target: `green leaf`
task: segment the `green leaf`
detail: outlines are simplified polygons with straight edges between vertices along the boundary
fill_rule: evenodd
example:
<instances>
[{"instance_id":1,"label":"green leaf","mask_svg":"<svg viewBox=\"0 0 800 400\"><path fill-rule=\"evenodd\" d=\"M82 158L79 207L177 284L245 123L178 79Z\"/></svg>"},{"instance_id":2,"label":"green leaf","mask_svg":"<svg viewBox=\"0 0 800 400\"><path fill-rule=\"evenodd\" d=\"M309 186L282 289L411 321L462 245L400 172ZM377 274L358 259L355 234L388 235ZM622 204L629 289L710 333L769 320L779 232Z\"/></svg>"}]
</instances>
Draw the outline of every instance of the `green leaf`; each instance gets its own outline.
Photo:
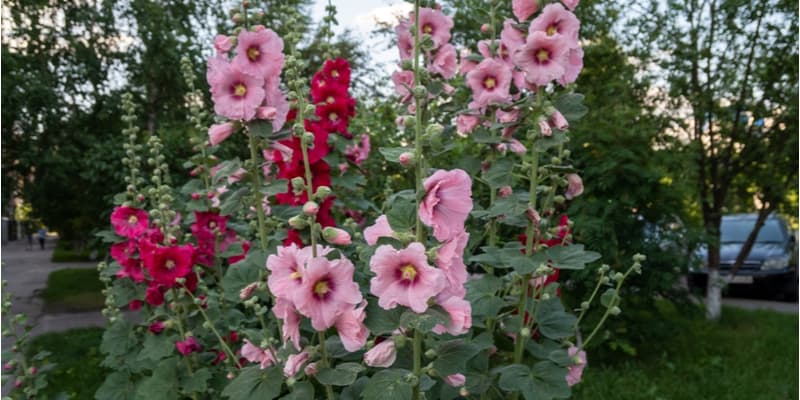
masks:
<instances>
[{"instance_id":1,"label":"green leaf","mask_svg":"<svg viewBox=\"0 0 800 400\"><path fill-rule=\"evenodd\" d=\"M489 169L483 174L483 178L493 190L506 185L510 185L512 176L511 174L514 163L511 158L503 158L494 162Z\"/></svg>"},{"instance_id":2,"label":"green leaf","mask_svg":"<svg viewBox=\"0 0 800 400\"><path fill-rule=\"evenodd\" d=\"M433 307L429 307L424 313L416 313L411 310L407 310L401 315L400 322L400 326L406 328L419 330L423 332L429 331L438 324L445 324L449 321L449 317L443 312L438 310Z\"/></svg>"},{"instance_id":3,"label":"green leaf","mask_svg":"<svg viewBox=\"0 0 800 400\"><path fill-rule=\"evenodd\" d=\"M309 382L296 382L292 387L290 393L285 396L281 397L281 400L303 400L314 399L314 386Z\"/></svg>"},{"instance_id":4,"label":"green leaf","mask_svg":"<svg viewBox=\"0 0 800 400\"><path fill-rule=\"evenodd\" d=\"M384 157L387 161L392 162L399 163L399 158L401 154L408 152L413 153L412 149L401 147L380 147L379 151Z\"/></svg>"},{"instance_id":5,"label":"green leaf","mask_svg":"<svg viewBox=\"0 0 800 400\"><path fill-rule=\"evenodd\" d=\"M382 335L391 333L400 326L400 321L403 311L401 308L397 308L390 310L384 310L374 301L368 303L366 310L366 315L365 324L373 335Z\"/></svg>"},{"instance_id":6,"label":"green leaf","mask_svg":"<svg viewBox=\"0 0 800 400\"><path fill-rule=\"evenodd\" d=\"M142 348L137 357L137 361L151 361L156 362L171 355L175 346L176 336L159 335L147 334L143 344Z\"/></svg>"},{"instance_id":7,"label":"green leaf","mask_svg":"<svg viewBox=\"0 0 800 400\"><path fill-rule=\"evenodd\" d=\"M553 129L552 135L548 137L541 137L537 138L534 144L534 149L539 152L543 152L551 148L565 143L569 141L569 137L564 133Z\"/></svg>"},{"instance_id":8,"label":"green leaf","mask_svg":"<svg viewBox=\"0 0 800 400\"><path fill-rule=\"evenodd\" d=\"M601 295L600 300L601 304L607 308L610 308L616 306L618 302L616 298L617 292L615 288L609 288Z\"/></svg>"},{"instance_id":9,"label":"green leaf","mask_svg":"<svg viewBox=\"0 0 800 400\"><path fill-rule=\"evenodd\" d=\"M552 339L561 339L571 337L574 333L574 325L576 321L576 317L566 312L561 302L560 298L555 297L547 300L540 300L536 312L536 321L539 327L540 332L546 337Z\"/></svg>"},{"instance_id":10,"label":"green leaf","mask_svg":"<svg viewBox=\"0 0 800 400\"><path fill-rule=\"evenodd\" d=\"M228 267L222 282L226 300L233 302L240 302L239 293L241 289L259 279L259 273L265 268L266 262L266 257L263 251L257 248L253 248L248 253L245 259Z\"/></svg>"},{"instance_id":11,"label":"green leaf","mask_svg":"<svg viewBox=\"0 0 800 400\"><path fill-rule=\"evenodd\" d=\"M226 386L221 395L232 400L271 400L279 396L282 390L283 376L281 369L275 366L262 370L257 366L253 366L242 369L240 374Z\"/></svg>"},{"instance_id":12,"label":"green leaf","mask_svg":"<svg viewBox=\"0 0 800 400\"><path fill-rule=\"evenodd\" d=\"M202 368L195 371L189 376L183 380L182 385L182 391L187 394L196 393L202 393L206 391L208 386L208 382L212 375L208 368Z\"/></svg>"},{"instance_id":13,"label":"green leaf","mask_svg":"<svg viewBox=\"0 0 800 400\"><path fill-rule=\"evenodd\" d=\"M520 392L526 400L548 400L556 398L569 398L570 391L565 378L568 370L550 361L543 361L536 363L531 370L527 366L518 364L511 365L502 369L500 378L498 384L504 390L511 392Z\"/></svg>"},{"instance_id":14,"label":"green leaf","mask_svg":"<svg viewBox=\"0 0 800 400\"><path fill-rule=\"evenodd\" d=\"M588 108L584 104L584 95L577 93L565 93L556 99L553 104L564 116L569 122L574 122L580 119L588 112Z\"/></svg>"},{"instance_id":15,"label":"green leaf","mask_svg":"<svg viewBox=\"0 0 800 400\"><path fill-rule=\"evenodd\" d=\"M531 256L526 255L522 253L523 246L516 242L506 243L504 248L491 247L487 246L481 248L485 253L470 257L470 262L477 262L500 268L507 268L512 267L517 272L521 274L525 274L533 272L540 264L547 262L547 256L542 252L536 253Z\"/></svg>"},{"instance_id":16,"label":"green leaf","mask_svg":"<svg viewBox=\"0 0 800 400\"><path fill-rule=\"evenodd\" d=\"M361 395L364 400L408 400L412 399L412 393L413 385L405 379L412 372L402 369L385 369L378 372L371 378L362 391Z\"/></svg>"},{"instance_id":17,"label":"green leaf","mask_svg":"<svg viewBox=\"0 0 800 400\"><path fill-rule=\"evenodd\" d=\"M392 204L391 208L386 214L390 226L395 230L404 230L412 228L416 222L416 214L417 210L413 201L403 197L397 197Z\"/></svg>"},{"instance_id":18,"label":"green leaf","mask_svg":"<svg viewBox=\"0 0 800 400\"><path fill-rule=\"evenodd\" d=\"M176 371L177 373L177 358L172 357L161 361L153 372L151 376L144 379L138 383L135 398L138 400L167 400L178 399L177 385L175 383L177 380Z\"/></svg>"},{"instance_id":19,"label":"green leaf","mask_svg":"<svg viewBox=\"0 0 800 400\"><path fill-rule=\"evenodd\" d=\"M575 244L567 246L555 246L548 249L547 254L551 261L554 268L574 270L579 270L584 268L586 264L598 260L601 256L599 253L591 251L585 251L583 244Z\"/></svg>"},{"instance_id":20,"label":"green leaf","mask_svg":"<svg viewBox=\"0 0 800 400\"><path fill-rule=\"evenodd\" d=\"M120 242L123 238L116 235L113 231L109 230L103 230L96 233L95 232L95 236L101 238L103 242L108 243L115 243Z\"/></svg>"},{"instance_id":21,"label":"green leaf","mask_svg":"<svg viewBox=\"0 0 800 400\"><path fill-rule=\"evenodd\" d=\"M255 120L248 123L248 128L250 133L257 137L262 138L269 138L272 134L272 123L267 121L261 120Z\"/></svg>"},{"instance_id":22,"label":"green leaf","mask_svg":"<svg viewBox=\"0 0 800 400\"><path fill-rule=\"evenodd\" d=\"M436 348L437 356L432 365L441 376L445 376L463 372L466 368L466 363L473 357L480 352L480 348L472 343L468 343L461 339L459 339L443 342Z\"/></svg>"},{"instance_id":23,"label":"green leaf","mask_svg":"<svg viewBox=\"0 0 800 400\"><path fill-rule=\"evenodd\" d=\"M470 139L476 143L492 144L496 143L500 143L503 139L498 135L496 135L491 131L482 127L478 127L470 136Z\"/></svg>"},{"instance_id":24,"label":"green leaf","mask_svg":"<svg viewBox=\"0 0 800 400\"><path fill-rule=\"evenodd\" d=\"M335 369L325 368L320 369L315 377L321 383L325 385L346 386L350 385L355 382L359 372L363 371L365 369L361 364L349 362L351 363L343 363L336 366Z\"/></svg>"},{"instance_id":25,"label":"green leaf","mask_svg":"<svg viewBox=\"0 0 800 400\"><path fill-rule=\"evenodd\" d=\"M99 349L104 353L113 356L119 356L125 354L134 347L137 341L133 332L131 323L123 319L118 319L110 325L103 334L103 339Z\"/></svg>"},{"instance_id":26,"label":"green leaf","mask_svg":"<svg viewBox=\"0 0 800 400\"><path fill-rule=\"evenodd\" d=\"M241 163L239 159L235 159L229 160L224 161L219 164L219 168L213 178L213 182L215 185L225 180L241 168Z\"/></svg>"},{"instance_id":27,"label":"green leaf","mask_svg":"<svg viewBox=\"0 0 800 400\"><path fill-rule=\"evenodd\" d=\"M133 394L134 386L128 373L123 371L117 371L108 375L102 385L100 386L95 394L95 399L100 400L129 400L133 399Z\"/></svg>"},{"instance_id":28,"label":"green leaf","mask_svg":"<svg viewBox=\"0 0 800 400\"><path fill-rule=\"evenodd\" d=\"M233 214L236 210L242 206L242 200L244 199L245 195L249 193L249 187L242 187L232 192L226 192L221 196L220 215L229 215Z\"/></svg>"},{"instance_id":29,"label":"green leaf","mask_svg":"<svg viewBox=\"0 0 800 400\"><path fill-rule=\"evenodd\" d=\"M369 381L369 377L363 376L358 378L355 383L343 389L340 396L340 400L356 400L361 398L361 394L364 388Z\"/></svg>"}]
</instances>

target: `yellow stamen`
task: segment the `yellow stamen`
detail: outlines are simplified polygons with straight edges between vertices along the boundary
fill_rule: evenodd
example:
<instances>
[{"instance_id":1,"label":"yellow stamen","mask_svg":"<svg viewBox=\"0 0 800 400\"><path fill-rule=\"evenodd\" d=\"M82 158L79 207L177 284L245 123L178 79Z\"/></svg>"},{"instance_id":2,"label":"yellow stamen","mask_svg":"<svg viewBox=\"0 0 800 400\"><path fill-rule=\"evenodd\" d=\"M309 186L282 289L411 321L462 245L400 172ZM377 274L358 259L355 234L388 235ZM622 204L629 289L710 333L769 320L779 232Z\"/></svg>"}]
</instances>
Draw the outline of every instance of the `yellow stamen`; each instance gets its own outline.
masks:
<instances>
[{"instance_id":1,"label":"yellow stamen","mask_svg":"<svg viewBox=\"0 0 800 400\"><path fill-rule=\"evenodd\" d=\"M546 30L546 34L549 36L551 36L557 33L558 31L555 25L550 25Z\"/></svg>"},{"instance_id":2,"label":"yellow stamen","mask_svg":"<svg viewBox=\"0 0 800 400\"><path fill-rule=\"evenodd\" d=\"M165 262L165 268L169 270L173 269L175 267L175 263L174 261L170 259Z\"/></svg>"},{"instance_id":3,"label":"yellow stamen","mask_svg":"<svg viewBox=\"0 0 800 400\"><path fill-rule=\"evenodd\" d=\"M260 50L256 47L252 47L247 50L247 54L248 58L252 61L256 61L260 55Z\"/></svg>"},{"instance_id":4,"label":"yellow stamen","mask_svg":"<svg viewBox=\"0 0 800 400\"><path fill-rule=\"evenodd\" d=\"M138 218L134 215L130 215L127 221L127 222L132 225L138 223Z\"/></svg>"},{"instance_id":5,"label":"yellow stamen","mask_svg":"<svg viewBox=\"0 0 800 400\"><path fill-rule=\"evenodd\" d=\"M433 30L432 26L428 25L424 25L423 28L423 33L430 34Z\"/></svg>"},{"instance_id":6,"label":"yellow stamen","mask_svg":"<svg viewBox=\"0 0 800 400\"><path fill-rule=\"evenodd\" d=\"M330 74L333 78L337 78L339 77L339 73L338 70L332 70Z\"/></svg>"},{"instance_id":7,"label":"yellow stamen","mask_svg":"<svg viewBox=\"0 0 800 400\"><path fill-rule=\"evenodd\" d=\"M329 120L333 121L337 121L338 120L338 116L337 114L332 112L332 113L329 114Z\"/></svg>"},{"instance_id":8,"label":"yellow stamen","mask_svg":"<svg viewBox=\"0 0 800 400\"><path fill-rule=\"evenodd\" d=\"M300 279L302 276L302 272L299 271L299 270L290 274L290 278L293 279Z\"/></svg>"},{"instance_id":9,"label":"yellow stamen","mask_svg":"<svg viewBox=\"0 0 800 400\"><path fill-rule=\"evenodd\" d=\"M333 96L328 96L326 100L326 101L328 101L326 102L331 104L335 102L335 100Z\"/></svg>"},{"instance_id":10,"label":"yellow stamen","mask_svg":"<svg viewBox=\"0 0 800 400\"><path fill-rule=\"evenodd\" d=\"M216 223L214 221L210 221L208 224L208 226L211 230L212 229L216 227Z\"/></svg>"},{"instance_id":11,"label":"yellow stamen","mask_svg":"<svg viewBox=\"0 0 800 400\"><path fill-rule=\"evenodd\" d=\"M319 296L323 296L329 292L330 290L329 285L328 287L327 281L318 281L314 286L314 293L318 295Z\"/></svg>"},{"instance_id":12,"label":"yellow stamen","mask_svg":"<svg viewBox=\"0 0 800 400\"><path fill-rule=\"evenodd\" d=\"M245 85L240 83L235 85L234 89L234 93L236 96L243 97L247 93L247 89Z\"/></svg>"},{"instance_id":13,"label":"yellow stamen","mask_svg":"<svg viewBox=\"0 0 800 400\"><path fill-rule=\"evenodd\" d=\"M492 77L488 77L490 78L485 79L484 84L485 87L489 89L491 89L495 87L496 85L496 79Z\"/></svg>"},{"instance_id":14,"label":"yellow stamen","mask_svg":"<svg viewBox=\"0 0 800 400\"><path fill-rule=\"evenodd\" d=\"M536 56L539 62L544 62L549 60L550 55L548 51L543 49L541 49L536 52Z\"/></svg>"},{"instance_id":15,"label":"yellow stamen","mask_svg":"<svg viewBox=\"0 0 800 400\"><path fill-rule=\"evenodd\" d=\"M414 280L417 274L417 270L412 264L408 264L402 267L401 268L401 275L402 279L410 281Z\"/></svg>"}]
</instances>

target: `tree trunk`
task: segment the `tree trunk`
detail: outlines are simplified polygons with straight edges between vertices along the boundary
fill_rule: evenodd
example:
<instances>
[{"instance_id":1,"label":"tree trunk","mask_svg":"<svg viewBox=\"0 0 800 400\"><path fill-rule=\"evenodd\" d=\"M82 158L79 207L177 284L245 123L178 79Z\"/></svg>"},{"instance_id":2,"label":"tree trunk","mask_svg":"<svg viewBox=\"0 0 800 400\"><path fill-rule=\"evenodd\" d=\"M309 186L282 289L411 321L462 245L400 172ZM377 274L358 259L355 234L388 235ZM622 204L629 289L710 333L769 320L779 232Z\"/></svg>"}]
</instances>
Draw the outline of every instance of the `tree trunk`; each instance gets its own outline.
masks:
<instances>
[{"instance_id":1,"label":"tree trunk","mask_svg":"<svg viewBox=\"0 0 800 400\"><path fill-rule=\"evenodd\" d=\"M721 290L725 282L720 279L718 268L708 269L708 278L706 302L706 315L708 320L718 320L721 316Z\"/></svg>"},{"instance_id":2,"label":"tree trunk","mask_svg":"<svg viewBox=\"0 0 800 400\"><path fill-rule=\"evenodd\" d=\"M772 211L773 207L769 204L765 204L758 212L758 215L754 226L752 230L743 245L727 278L727 283L731 282L743 263L748 256L756 240L756 239L768 216Z\"/></svg>"}]
</instances>

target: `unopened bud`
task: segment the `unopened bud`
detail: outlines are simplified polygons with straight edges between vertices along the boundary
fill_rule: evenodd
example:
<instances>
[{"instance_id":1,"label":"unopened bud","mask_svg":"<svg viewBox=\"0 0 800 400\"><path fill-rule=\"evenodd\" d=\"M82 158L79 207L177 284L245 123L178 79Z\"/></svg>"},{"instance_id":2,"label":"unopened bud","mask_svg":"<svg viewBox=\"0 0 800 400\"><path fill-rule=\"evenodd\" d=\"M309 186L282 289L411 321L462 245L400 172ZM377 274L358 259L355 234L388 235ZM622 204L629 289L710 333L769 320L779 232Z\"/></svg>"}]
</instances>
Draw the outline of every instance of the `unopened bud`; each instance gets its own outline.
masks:
<instances>
[{"instance_id":1,"label":"unopened bud","mask_svg":"<svg viewBox=\"0 0 800 400\"><path fill-rule=\"evenodd\" d=\"M638 263L645 261L647 257L645 255L638 253L633 256L633 260L636 262L640 262Z\"/></svg>"},{"instance_id":2,"label":"unopened bud","mask_svg":"<svg viewBox=\"0 0 800 400\"><path fill-rule=\"evenodd\" d=\"M325 227L322 232L323 238L328 242L332 244L341 245L347 245L351 244L351 238L349 233L341 229L333 227Z\"/></svg>"},{"instance_id":3,"label":"unopened bud","mask_svg":"<svg viewBox=\"0 0 800 400\"><path fill-rule=\"evenodd\" d=\"M610 314L615 316L620 314L621 313L621 309L619 307L615 306L609 310L609 312Z\"/></svg>"},{"instance_id":4,"label":"unopened bud","mask_svg":"<svg viewBox=\"0 0 800 400\"><path fill-rule=\"evenodd\" d=\"M327 186L319 186L314 194L314 198L317 200L323 200L328 197L331 193L331 188Z\"/></svg>"},{"instance_id":5,"label":"unopened bud","mask_svg":"<svg viewBox=\"0 0 800 400\"><path fill-rule=\"evenodd\" d=\"M584 310L588 310L590 306L590 303L587 301L583 301L580 305L581 309Z\"/></svg>"},{"instance_id":6,"label":"unopened bud","mask_svg":"<svg viewBox=\"0 0 800 400\"><path fill-rule=\"evenodd\" d=\"M244 17L241 13L237 13L233 15L232 20L235 24L239 24L243 22L244 18Z\"/></svg>"},{"instance_id":7,"label":"unopened bud","mask_svg":"<svg viewBox=\"0 0 800 400\"><path fill-rule=\"evenodd\" d=\"M459 395L462 397L467 397L471 394L470 393L466 388L467 387L461 387L459 391Z\"/></svg>"},{"instance_id":8,"label":"unopened bud","mask_svg":"<svg viewBox=\"0 0 800 400\"><path fill-rule=\"evenodd\" d=\"M443 132L444 128L441 124L430 124L426 129L426 133L429 135L433 136L435 135L439 135Z\"/></svg>"},{"instance_id":9,"label":"unopened bud","mask_svg":"<svg viewBox=\"0 0 800 400\"><path fill-rule=\"evenodd\" d=\"M35 366L31 366L28 371L30 375L35 375L37 373L37 369Z\"/></svg>"},{"instance_id":10,"label":"unopened bud","mask_svg":"<svg viewBox=\"0 0 800 400\"><path fill-rule=\"evenodd\" d=\"M299 230L306 228L308 225L308 223L304 217L300 215L297 215L292 217L288 220L288 224L294 229Z\"/></svg>"},{"instance_id":11,"label":"unopened bud","mask_svg":"<svg viewBox=\"0 0 800 400\"><path fill-rule=\"evenodd\" d=\"M309 145L313 144L314 142L314 134L310 132L305 132L303 135L303 139L306 144Z\"/></svg>"},{"instance_id":12,"label":"unopened bud","mask_svg":"<svg viewBox=\"0 0 800 400\"><path fill-rule=\"evenodd\" d=\"M565 197L561 195L558 195L554 196L553 200L555 204L563 204L565 201Z\"/></svg>"},{"instance_id":13,"label":"unopened bud","mask_svg":"<svg viewBox=\"0 0 800 400\"><path fill-rule=\"evenodd\" d=\"M241 290L239 294L240 300L244 301L251 297L257 288L258 286L258 282L253 282L246 286L242 289Z\"/></svg>"},{"instance_id":14,"label":"unopened bud","mask_svg":"<svg viewBox=\"0 0 800 400\"><path fill-rule=\"evenodd\" d=\"M531 333L530 329L526 327L525 327L520 330L520 336L525 337L525 338L530 337Z\"/></svg>"},{"instance_id":15,"label":"unopened bud","mask_svg":"<svg viewBox=\"0 0 800 400\"><path fill-rule=\"evenodd\" d=\"M428 93L427 88L421 85L416 85L418 86L414 87L413 92L414 96L420 99L422 99L426 97Z\"/></svg>"},{"instance_id":16,"label":"unopened bud","mask_svg":"<svg viewBox=\"0 0 800 400\"><path fill-rule=\"evenodd\" d=\"M408 152L404 152L399 155L398 160L400 164L407 167L413 165L415 161L415 158L413 153Z\"/></svg>"},{"instance_id":17,"label":"unopened bud","mask_svg":"<svg viewBox=\"0 0 800 400\"><path fill-rule=\"evenodd\" d=\"M486 33L489 32L490 27L489 25L484 23L480 27L480 29L482 33Z\"/></svg>"},{"instance_id":18,"label":"unopened bud","mask_svg":"<svg viewBox=\"0 0 800 400\"><path fill-rule=\"evenodd\" d=\"M429 359L432 359L436 357L437 356L437 352L433 349L428 349L425 353L425 357Z\"/></svg>"},{"instance_id":19,"label":"unopened bud","mask_svg":"<svg viewBox=\"0 0 800 400\"><path fill-rule=\"evenodd\" d=\"M312 215L316 215L319 211L319 206L316 202L312 201L307 201L303 206L303 213L310 216Z\"/></svg>"}]
</instances>

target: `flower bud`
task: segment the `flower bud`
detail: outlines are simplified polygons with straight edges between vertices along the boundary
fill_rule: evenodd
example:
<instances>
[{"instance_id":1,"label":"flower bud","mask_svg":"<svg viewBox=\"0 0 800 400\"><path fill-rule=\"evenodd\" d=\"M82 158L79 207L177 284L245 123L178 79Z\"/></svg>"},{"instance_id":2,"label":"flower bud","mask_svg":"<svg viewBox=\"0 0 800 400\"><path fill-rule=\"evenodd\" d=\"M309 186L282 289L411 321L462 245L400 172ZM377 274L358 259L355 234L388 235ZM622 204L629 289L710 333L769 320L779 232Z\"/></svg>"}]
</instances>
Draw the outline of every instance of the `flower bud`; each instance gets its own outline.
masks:
<instances>
[{"instance_id":1,"label":"flower bud","mask_svg":"<svg viewBox=\"0 0 800 400\"><path fill-rule=\"evenodd\" d=\"M582 194L584 189L583 182L581 178L578 174L572 174L566 175L568 186L566 193L564 195L565 198L571 200L576 197Z\"/></svg>"},{"instance_id":2,"label":"flower bud","mask_svg":"<svg viewBox=\"0 0 800 400\"><path fill-rule=\"evenodd\" d=\"M480 31L483 33L488 33L490 28L488 24L485 23L480 26Z\"/></svg>"},{"instance_id":3,"label":"flower bud","mask_svg":"<svg viewBox=\"0 0 800 400\"><path fill-rule=\"evenodd\" d=\"M273 120L277 115L277 109L274 107L266 106L262 106L257 109L256 114L257 119Z\"/></svg>"},{"instance_id":4,"label":"flower bud","mask_svg":"<svg viewBox=\"0 0 800 400\"><path fill-rule=\"evenodd\" d=\"M538 124L540 129L541 135L547 137L552 136L552 132L551 128L549 124L546 120L540 120Z\"/></svg>"},{"instance_id":5,"label":"flower bud","mask_svg":"<svg viewBox=\"0 0 800 400\"><path fill-rule=\"evenodd\" d=\"M313 145L314 141L314 134L310 132L305 132L303 135L303 139L307 146L308 145Z\"/></svg>"},{"instance_id":6,"label":"flower bud","mask_svg":"<svg viewBox=\"0 0 800 400\"><path fill-rule=\"evenodd\" d=\"M291 183L293 190L301 192L306 189L305 188L305 180L301 177L295 177L291 179Z\"/></svg>"},{"instance_id":7,"label":"flower bud","mask_svg":"<svg viewBox=\"0 0 800 400\"><path fill-rule=\"evenodd\" d=\"M307 201L303 206L302 210L304 214L311 216L311 215L315 215L317 214L319 210L319 206L316 202L312 201Z\"/></svg>"},{"instance_id":8,"label":"flower bud","mask_svg":"<svg viewBox=\"0 0 800 400\"><path fill-rule=\"evenodd\" d=\"M502 198L506 198L512 194L513 190L510 186L506 185L505 185L498 190L498 195Z\"/></svg>"},{"instance_id":9,"label":"flower bud","mask_svg":"<svg viewBox=\"0 0 800 400\"><path fill-rule=\"evenodd\" d=\"M550 117L550 120L557 129L562 131L566 131L569 127L568 123L566 119L558 110L554 110Z\"/></svg>"},{"instance_id":10,"label":"flower bud","mask_svg":"<svg viewBox=\"0 0 800 400\"><path fill-rule=\"evenodd\" d=\"M304 217L300 215L297 215L292 217L288 220L288 224L294 229L299 230L306 228L308 226L308 222L307 221Z\"/></svg>"},{"instance_id":11,"label":"flower bud","mask_svg":"<svg viewBox=\"0 0 800 400\"><path fill-rule=\"evenodd\" d=\"M443 132L444 128L441 124L430 124L426 129L426 134L434 136L435 135L439 135Z\"/></svg>"},{"instance_id":12,"label":"flower bud","mask_svg":"<svg viewBox=\"0 0 800 400\"><path fill-rule=\"evenodd\" d=\"M327 186L319 186L314 194L314 198L317 200L323 200L328 197L331 193L331 188Z\"/></svg>"},{"instance_id":13,"label":"flower bud","mask_svg":"<svg viewBox=\"0 0 800 400\"><path fill-rule=\"evenodd\" d=\"M37 369L35 366L31 366L28 371L30 375L35 375L37 373Z\"/></svg>"},{"instance_id":14,"label":"flower bud","mask_svg":"<svg viewBox=\"0 0 800 400\"><path fill-rule=\"evenodd\" d=\"M525 337L530 337L531 333L530 329L526 327L525 327L520 330L520 336Z\"/></svg>"},{"instance_id":15,"label":"flower bud","mask_svg":"<svg viewBox=\"0 0 800 400\"><path fill-rule=\"evenodd\" d=\"M414 87L413 92L414 96L417 98L422 99L426 97L428 93L428 89L421 85L418 85Z\"/></svg>"},{"instance_id":16,"label":"flower bud","mask_svg":"<svg viewBox=\"0 0 800 400\"><path fill-rule=\"evenodd\" d=\"M244 301L251 297L257 288L258 286L258 282L253 282L241 289L239 294L240 300Z\"/></svg>"},{"instance_id":17,"label":"flower bud","mask_svg":"<svg viewBox=\"0 0 800 400\"><path fill-rule=\"evenodd\" d=\"M415 157L413 153L409 152L404 152L399 155L398 160L400 164L406 167L412 166L413 165L415 161Z\"/></svg>"},{"instance_id":18,"label":"flower bud","mask_svg":"<svg viewBox=\"0 0 800 400\"><path fill-rule=\"evenodd\" d=\"M565 197L560 195L556 195L555 197L554 195L553 202L556 204L563 204L565 201Z\"/></svg>"},{"instance_id":19,"label":"flower bud","mask_svg":"<svg viewBox=\"0 0 800 400\"><path fill-rule=\"evenodd\" d=\"M437 356L437 352L433 349L428 349L424 354L426 358L431 359L435 358Z\"/></svg>"},{"instance_id":20,"label":"flower bud","mask_svg":"<svg viewBox=\"0 0 800 400\"><path fill-rule=\"evenodd\" d=\"M584 310L588 310L590 306L590 303L587 301L583 301L580 305L581 309Z\"/></svg>"},{"instance_id":21,"label":"flower bud","mask_svg":"<svg viewBox=\"0 0 800 400\"><path fill-rule=\"evenodd\" d=\"M647 257L645 255L638 253L637 253L633 256L633 260L636 262L640 262L638 263L645 261Z\"/></svg>"},{"instance_id":22,"label":"flower bud","mask_svg":"<svg viewBox=\"0 0 800 400\"><path fill-rule=\"evenodd\" d=\"M351 244L351 238L349 233L341 229L333 227L325 227L322 232L323 238L329 243L337 245L347 245Z\"/></svg>"},{"instance_id":23,"label":"flower bud","mask_svg":"<svg viewBox=\"0 0 800 400\"><path fill-rule=\"evenodd\" d=\"M617 306L613 306L609 311L610 314L616 316L620 314L621 313L621 309Z\"/></svg>"},{"instance_id":24,"label":"flower bud","mask_svg":"<svg viewBox=\"0 0 800 400\"><path fill-rule=\"evenodd\" d=\"M406 344L407 338L405 335L397 335L392 337L395 343L395 347L398 349L402 349Z\"/></svg>"},{"instance_id":25,"label":"flower bud","mask_svg":"<svg viewBox=\"0 0 800 400\"><path fill-rule=\"evenodd\" d=\"M237 13L232 16L232 20L235 24L239 24L243 22L244 21L244 17L241 13Z\"/></svg>"},{"instance_id":26,"label":"flower bud","mask_svg":"<svg viewBox=\"0 0 800 400\"><path fill-rule=\"evenodd\" d=\"M364 361L369 366L387 368L394 364L396 357L396 350L394 340L385 340L368 351L364 355Z\"/></svg>"},{"instance_id":27,"label":"flower bud","mask_svg":"<svg viewBox=\"0 0 800 400\"><path fill-rule=\"evenodd\" d=\"M316 362L312 363L310 363L304 368L304 372L306 376L314 376L316 375L318 371L318 367Z\"/></svg>"}]
</instances>

